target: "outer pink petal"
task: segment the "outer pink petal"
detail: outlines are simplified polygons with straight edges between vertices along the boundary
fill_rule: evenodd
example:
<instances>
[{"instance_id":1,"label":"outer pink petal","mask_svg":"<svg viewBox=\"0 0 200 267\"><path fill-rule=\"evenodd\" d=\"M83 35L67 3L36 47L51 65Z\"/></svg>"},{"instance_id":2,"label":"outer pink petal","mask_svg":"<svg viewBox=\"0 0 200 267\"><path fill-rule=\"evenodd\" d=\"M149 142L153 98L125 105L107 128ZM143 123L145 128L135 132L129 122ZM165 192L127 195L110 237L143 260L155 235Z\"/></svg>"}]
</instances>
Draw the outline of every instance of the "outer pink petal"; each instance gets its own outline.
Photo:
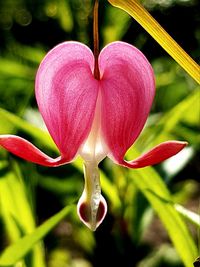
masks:
<instances>
[{"instance_id":1,"label":"outer pink petal","mask_svg":"<svg viewBox=\"0 0 200 267\"><path fill-rule=\"evenodd\" d=\"M42 62L37 73L36 80L36 97L40 111L50 133L61 153L67 161L71 161L76 154L78 149L88 135L91 127L95 111L95 107L98 93L98 81L94 79L92 74L94 59L92 52L87 46L77 42L66 42L57 46L48 53Z\"/></svg>"},{"instance_id":2,"label":"outer pink petal","mask_svg":"<svg viewBox=\"0 0 200 267\"><path fill-rule=\"evenodd\" d=\"M187 144L187 142L175 141L166 141L168 142L164 142L158 145L146 153L142 155L136 159L128 162L123 160L121 162L117 162L121 165L131 168L140 168L148 166L157 164L173 156L182 150Z\"/></svg>"},{"instance_id":3,"label":"outer pink petal","mask_svg":"<svg viewBox=\"0 0 200 267\"><path fill-rule=\"evenodd\" d=\"M45 154L32 144L26 140L20 137L13 135L0 135L0 145L10 152L26 160L45 166L53 167L61 165L67 163L65 159L61 157L54 159L50 157Z\"/></svg>"},{"instance_id":4,"label":"outer pink petal","mask_svg":"<svg viewBox=\"0 0 200 267\"><path fill-rule=\"evenodd\" d=\"M115 42L104 48L100 54L99 62L100 66L102 80L101 81L102 105L102 129L104 138L110 150L109 156L119 163L122 160L127 150L134 142L140 133L145 123L151 107L155 91L155 86L153 70L150 64L142 53L136 48L126 43L120 42Z\"/></svg>"}]
</instances>

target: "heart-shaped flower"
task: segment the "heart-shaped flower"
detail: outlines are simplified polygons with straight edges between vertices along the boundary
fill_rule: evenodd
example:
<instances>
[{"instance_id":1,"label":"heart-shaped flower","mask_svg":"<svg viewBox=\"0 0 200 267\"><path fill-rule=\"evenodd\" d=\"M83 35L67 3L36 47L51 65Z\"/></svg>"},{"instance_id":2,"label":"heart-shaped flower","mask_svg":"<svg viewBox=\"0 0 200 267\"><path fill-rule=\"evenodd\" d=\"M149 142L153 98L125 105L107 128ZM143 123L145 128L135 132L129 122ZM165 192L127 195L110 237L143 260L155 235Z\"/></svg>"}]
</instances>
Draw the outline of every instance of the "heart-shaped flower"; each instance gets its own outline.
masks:
<instances>
[{"instance_id":1,"label":"heart-shaped flower","mask_svg":"<svg viewBox=\"0 0 200 267\"><path fill-rule=\"evenodd\" d=\"M105 47L99 55L98 64L100 75L99 79L95 79L93 72L95 61L92 51L86 46L77 42L63 42L50 51L43 60L36 75L36 84L35 89L38 106L49 132L60 152L60 157L53 159L45 154L25 139L12 135L0 135L0 145L12 153L26 160L42 165L55 167L73 161L78 154L84 159L85 187L77 208L80 219L94 231L102 221L107 211L107 205L101 194L100 181L98 170L98 164L107 156L119 165L131 168L140 168L158 163L176 154L185 146L187 142L170 141L162 143L133 161L128 162L124 160L125 153L133 144L142 130L150 111L155 92L155 84L153 71L151 65L142 53L136 48L124 42L114 42Z\"/></svg>"}]
</instances>

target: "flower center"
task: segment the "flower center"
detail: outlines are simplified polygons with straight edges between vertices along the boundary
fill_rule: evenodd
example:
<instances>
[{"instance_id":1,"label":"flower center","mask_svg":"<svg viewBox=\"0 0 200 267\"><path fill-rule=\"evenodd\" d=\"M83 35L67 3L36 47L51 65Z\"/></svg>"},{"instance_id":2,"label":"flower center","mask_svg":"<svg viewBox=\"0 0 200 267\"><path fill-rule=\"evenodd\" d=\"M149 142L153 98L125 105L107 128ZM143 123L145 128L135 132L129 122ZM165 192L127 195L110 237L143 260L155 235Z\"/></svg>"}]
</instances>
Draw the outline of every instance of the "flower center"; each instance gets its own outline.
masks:
<instances>
[{"instance_id":1,"label":"flower center","mask_svg":"<svg viewBox=\"0 0 200 267\"><path fill-rule=\"evenodd\" d=\"M102 132L101 129L101 93L99 92L98 98L97 100L95 113L93 122L89 135L86 140L84 144L81 147L79 151L80 156L84 159L85 162L93 162L92 164L96 163L96 165L106 157L108 153L108 149L103 138Z\"/></svg>"}]
</instances>

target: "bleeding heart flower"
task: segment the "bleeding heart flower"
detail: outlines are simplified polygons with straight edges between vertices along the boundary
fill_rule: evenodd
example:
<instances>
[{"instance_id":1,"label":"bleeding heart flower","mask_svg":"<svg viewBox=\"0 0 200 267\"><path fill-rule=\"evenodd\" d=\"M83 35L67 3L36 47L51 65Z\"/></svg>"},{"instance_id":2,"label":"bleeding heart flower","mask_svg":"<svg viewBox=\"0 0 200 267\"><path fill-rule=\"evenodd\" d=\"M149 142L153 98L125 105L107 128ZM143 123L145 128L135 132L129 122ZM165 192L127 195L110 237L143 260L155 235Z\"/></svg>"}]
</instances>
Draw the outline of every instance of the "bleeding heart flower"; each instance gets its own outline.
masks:
<instances>
[{"instance_id":1,"label":"bleeding heart flower","mask_svg":"<svg viewBox=\"0 0 200 267\"><path fill-rule=\"evenodd\" d=\"M41 165L54 167L72 162L78 154L84 159L85 187L77 208L80 219L94 231L102 221L107 211L107 205L101 194L100 182L98 170L98 164L107 156L120 165L131 168L140 168L158 163L176 154L185 146L187 142L170 141L162 143L137 159L128 162L124 160L126 152L136 140L146 121L153 101L155 90L154 74L151 66L143 54L136 48L126 43L120 42L111 43L102 50L99 56L99 67L100 75L99 79L95 79L93 73L95 62L93 54L89 48L79 42L64 42L53 49L48 53L40 65L36 78L35 93L40 112L52 137L60 152L60 157L53 159L45 154L25 139L12 135L0 135L0 145L12 153L24 159Z\"/></svg>"}]
</instances>

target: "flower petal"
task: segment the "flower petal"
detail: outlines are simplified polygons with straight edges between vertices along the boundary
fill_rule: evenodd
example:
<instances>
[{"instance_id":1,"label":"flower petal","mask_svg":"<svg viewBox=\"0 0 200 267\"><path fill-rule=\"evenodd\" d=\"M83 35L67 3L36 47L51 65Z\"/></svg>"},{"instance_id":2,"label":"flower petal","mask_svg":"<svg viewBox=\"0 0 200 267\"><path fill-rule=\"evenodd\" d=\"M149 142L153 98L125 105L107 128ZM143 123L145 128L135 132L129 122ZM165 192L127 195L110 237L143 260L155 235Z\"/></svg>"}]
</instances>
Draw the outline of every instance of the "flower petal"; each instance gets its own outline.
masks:
<instances>
[{"instance_id":1,"label":"flower petal","mask_svg":"<svg viewBox=\"0 0 200 267\"><path fill-rule=\"evenodd\" d=\"M173 156L182 150L187 144L187 142L175 141L167 141L158 145L149 151L142 155L136 159L132 161L127 161L129 162L122 160L121 162L117 162L117 163L126 167L133 168L140 168L148 166L157 164Z\"/></svg>"},{"instance_id":2,"label":"flower petal","mask_svg":"<svg viewBox=\"0 0 200 267\"><path fill-rule=\"evenodd\" d=\"M92 72L94 63L94 57L90 49L86 46L77 42L64 42L53 49L48 53L42 62L37 73L36 80L36 97L40 111L48 129L54 141L58 147L62 155L69 161L73 159L77 152L79 147L84 141L88 135L93 121L99 86L98 81L94 79Z\"/></svg>"},{"instance_id":3,"label":"flower petal","mask_svg":"<svg viewBox=\"0 0 200 267\"><path fill-rule=\"evenodd\" d=\"M93 231L95 231L97 227L101 224L107 212L107 204L104 198L101 194L100 175L98 167L98 163L94 161L86 161L88 162L84 162L84 170L85 184L83 192L78 202L77 208L77 212L80 219L83 223Z\"/></svg>"},{"instance_id":4,"label":"flower petal","mask_svg":"<svg viewBox=\"0 0 200 267\"><path fill-rule=\"evenodd\" d=\"M114 158L114 160L119 161L123 158L127 150L134 142L140 133L145 123L151 107L155 92L155 84L153 71L150 64L142 53L136 48L126 43L120 42L114 42L103 49L100 54L99 61L101 76L102 111L102 129L105 141L110 150L109 157Z\"/></svg>"},{"instance_id":5,"label":"flower petal","mask_svg":"<svg viewBox=\"0 0 200 267\"><path fill-rule=\"evenodd\" d=\"M50 157L45 154L32 144L26 140L20 137L13 135L0 135L0 145L10 152L26 160L45 166L54 167L67 163L65 159L61 157L54 159Z\"/></svg>"},{"instance_id":6,"label":"flower petal","mask_svg":"<svg viewBox=\"0 0 200 267\"><path fill-rule=\"evenodd\" d=\"M94 222L91 222L91 209L90 204L84 201L85 200L81 197L78 203L77 208L77 213L81 221L88 227L93 231L95 231L103 221L107 213L107 204L103 196L101 194L100 199L100 203L99 201L98 209L96 214L95 225Z\"/></svg>"}]
</instances>

